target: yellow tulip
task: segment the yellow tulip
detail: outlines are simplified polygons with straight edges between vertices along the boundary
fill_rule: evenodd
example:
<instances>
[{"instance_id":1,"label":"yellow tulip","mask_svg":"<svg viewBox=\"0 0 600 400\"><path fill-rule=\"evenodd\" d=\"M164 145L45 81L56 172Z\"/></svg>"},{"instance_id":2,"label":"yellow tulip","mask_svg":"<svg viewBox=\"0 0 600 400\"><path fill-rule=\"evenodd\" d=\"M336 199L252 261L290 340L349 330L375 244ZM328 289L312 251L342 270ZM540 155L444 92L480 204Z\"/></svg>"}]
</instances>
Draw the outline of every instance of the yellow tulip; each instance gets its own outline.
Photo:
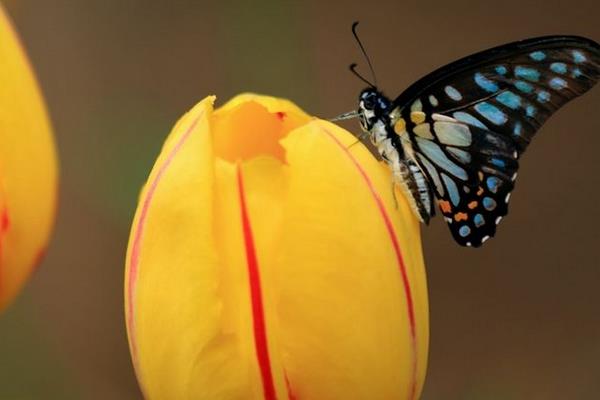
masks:
<instances>
[{"instance_id":1,"label":"yellow tulip","mask_svg":"<svg viewBox=\"0 0 600 400\"><path fill-rule=\"evenodd\" d=\"M0 310L4 309L20 290L44 254L52 227L55 215L57 195L57 163L51 128L42 97L27 59L9 20L0 5L0 191Z\"/></svg>"},{"instance_id":2,"label":"yellow tulip","mask_svg":"<svg viewBox=\"0 0 600 400\"><path fill-rule=\"evenodd\" d=\"M329 122L312 118L287 100L248 94L236 97L221 108L213 110L214 97L207 97L180 119L169 136L143 190L132 227L126 263L125 306L130 348L138 380L147 399L281 399L415 399L420 395L426 368L428 345L428 311L426 283L418 222L400 192L395 206L389 169L377 160L346 131Z\"/></svg>"}]
</instances>

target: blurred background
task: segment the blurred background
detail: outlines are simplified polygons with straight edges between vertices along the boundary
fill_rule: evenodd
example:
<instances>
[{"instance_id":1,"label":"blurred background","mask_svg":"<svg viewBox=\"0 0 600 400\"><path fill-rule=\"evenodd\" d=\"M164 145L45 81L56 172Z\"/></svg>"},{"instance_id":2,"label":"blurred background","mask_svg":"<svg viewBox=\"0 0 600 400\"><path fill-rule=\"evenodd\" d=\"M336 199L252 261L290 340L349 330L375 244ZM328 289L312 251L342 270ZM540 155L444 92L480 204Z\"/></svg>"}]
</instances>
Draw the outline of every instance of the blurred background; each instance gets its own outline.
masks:
<instances>
[{"instance_id":1,"label":"blurred background","mask_svg":"<svg viewBox=\"0 0 600 400\"><path fill-rule=\"evenodd\" d=\"M359 62L362 71L368 71L349 30L353 20L361 19L360 34L374 63L380 84L391 98L422 75L461 56L509 41L538 35L564 33L583 35L600 41L600 1L580 0L566 5L560 1L446 2L237 1L62 0L46 1L2 1L17 27L43 89L55 128L61 163L61 201L55 234L46 259L13 306L0 319L0 399L141 399L130 364L123 315L123 274L126 245L138 193L168 132L179 116L208 94L217 94L220 105L236 93L251 91L290 98L312 114L328 118L354 108L362 83L347 71L348 63ZM430 292L431 332L429 370L422 399L592 399L600 394L600 229L600 167L600 87L587 95L569 104L548 122L524 158L510 213L495 239L479 250L459 248L439 218L422 231ZM356 120L344 125L358 132Z\"/></svg>"}]
</instances>

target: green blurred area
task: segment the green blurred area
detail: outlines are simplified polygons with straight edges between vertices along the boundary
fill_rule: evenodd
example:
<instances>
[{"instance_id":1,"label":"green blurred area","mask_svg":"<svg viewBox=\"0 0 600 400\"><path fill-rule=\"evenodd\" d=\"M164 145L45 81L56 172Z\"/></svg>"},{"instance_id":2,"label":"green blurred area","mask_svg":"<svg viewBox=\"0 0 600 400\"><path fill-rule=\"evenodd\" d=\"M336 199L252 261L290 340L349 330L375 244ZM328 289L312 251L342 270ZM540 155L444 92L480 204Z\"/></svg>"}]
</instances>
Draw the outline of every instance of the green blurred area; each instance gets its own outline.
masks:
<instances>
[{"instance_id":1,"label":"green blurred area","mask_svg":"<svg viewBox=\"0 0 600 400\"><path fill-rule=\"evenodd\" d=\"M46 260L15 304L0 318L0 399L136 399L140 397L129 359L123 315L123 267L130 224L140 190L168 132L177 119L203 97L216 93L219 105L237 93L251 91L289 98L313 114L327 118L352 109L362 84L347 71L347 65L357 60L366 72L366 66L349 32L352 21L361 19L361 35L373 59L380 83L391 96L434 68L466 54L504 42L542 34L573 33L600 40L600 2L589 0L568 8L561 3L508 1L503 3L445 2L276 1L244 2L97 0L16 1L4 1L36 70L52 116L61 160L61 201L55 235ZM598 89L554 116L525 158L509 216L494 241L478 252L455 246L441 220L422 231L430 290L431 322L430 366L423 399L507 400L511 399L592 399L600 392L600 333L598 252L600 211L592 206L600 196L597 161L600 93ZM357 132L355 120L344 125Z\"/></svg>"}]
</instances>

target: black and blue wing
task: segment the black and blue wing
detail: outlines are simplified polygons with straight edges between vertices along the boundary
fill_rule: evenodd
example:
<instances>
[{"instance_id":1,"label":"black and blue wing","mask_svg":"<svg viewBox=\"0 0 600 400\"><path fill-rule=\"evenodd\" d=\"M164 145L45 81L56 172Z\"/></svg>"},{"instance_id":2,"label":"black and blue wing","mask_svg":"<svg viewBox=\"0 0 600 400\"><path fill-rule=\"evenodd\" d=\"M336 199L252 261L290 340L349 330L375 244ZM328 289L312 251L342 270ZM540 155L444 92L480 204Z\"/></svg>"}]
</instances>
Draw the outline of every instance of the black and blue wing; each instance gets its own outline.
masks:
<instances>
[{"instance_id":1,"label":"black and blue wing","mask_svg":"<svg viewBox=\"0 0 600 400\"><path fill-rule=\"evenodd\" d=\"M462 245L479 246L495 233L497 224L507 212L508 199L513 188L520 157L541 125L561 106L590 89L600 77L600 45L588 39L571 36L551 36L516 42L484 51L447 65L421 79L411 86L394 101L390 113L393 122L401 120L410 136L414 156L435 189L440 208L456 241Z\"/></svg>"}]
</instances>

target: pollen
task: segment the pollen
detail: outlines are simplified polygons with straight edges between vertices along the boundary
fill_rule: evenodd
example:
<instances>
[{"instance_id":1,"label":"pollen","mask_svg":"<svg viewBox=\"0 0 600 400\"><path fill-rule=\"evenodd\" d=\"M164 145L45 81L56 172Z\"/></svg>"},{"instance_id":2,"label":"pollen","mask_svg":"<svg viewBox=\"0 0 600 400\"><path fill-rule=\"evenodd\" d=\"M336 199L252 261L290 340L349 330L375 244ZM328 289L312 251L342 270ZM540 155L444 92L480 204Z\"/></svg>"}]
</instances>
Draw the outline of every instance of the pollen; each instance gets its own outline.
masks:
<instances>
[{"instance_id":1,"label":"pollen","mask_svg":"<svg viewBox=\"0 0 600 400\"><path fill-rule=\"evenodd\" d=\"M394 130L396 134L400 135L404 133L406 124L404 119L402 118L400 118L394 125Z\"/></svg>"},{"instance_id":2,"label":"pollen","mask_svg":"<svg viewBox=\"0 0 600 400\"><path fill-rule=\"evenodd\" d=\"M420 124L424 122L425 120L425 113L421 112L411 112L410 117L411 121L416 124Z\"/></svg>"}]
</instances>

